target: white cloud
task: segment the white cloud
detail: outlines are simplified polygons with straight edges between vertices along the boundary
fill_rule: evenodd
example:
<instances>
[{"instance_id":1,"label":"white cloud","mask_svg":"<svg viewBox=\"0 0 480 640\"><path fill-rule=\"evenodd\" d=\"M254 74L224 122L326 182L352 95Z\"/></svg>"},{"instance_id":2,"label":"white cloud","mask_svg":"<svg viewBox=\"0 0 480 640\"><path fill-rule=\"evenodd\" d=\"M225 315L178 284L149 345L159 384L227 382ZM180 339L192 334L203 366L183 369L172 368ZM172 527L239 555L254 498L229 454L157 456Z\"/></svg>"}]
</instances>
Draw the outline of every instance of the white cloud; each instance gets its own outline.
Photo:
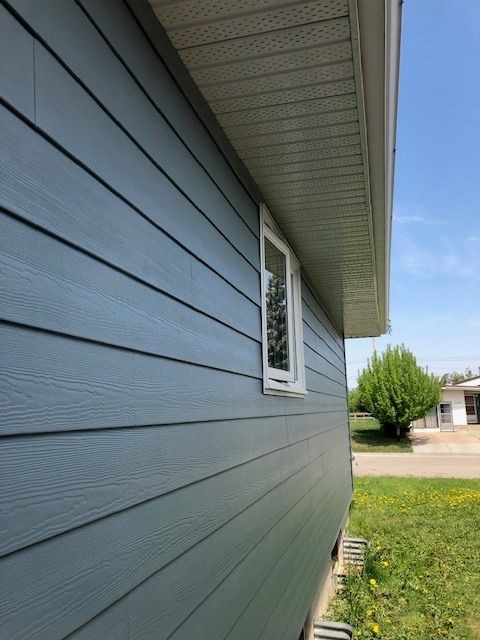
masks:
<instances>
[{"instance_id":1,"label":"white cloud","mask_svg":"<svg viewBox=\"0 0 480 640\"><path fill-rule=\"evenodd\" d=\"M424 218L421 216L402 216L394 215L393 218L394 221L401 224L408 223L417 223L424 222Z\"/></svg>"},{"instance_id":2,"label":"white cloud","mask_svg":"<svg viewBox=\"0 0 480 640\"><path fill-rule=\"evenodd\" d=\"M395 204L393 217L394 223L404 225L412 224L415 225L444 225L448 223L448 220L442 216L434 215L427 211L423 205L418 203L411 203L406 206Z\"/></svg>"},{"instance_id":3,"label":"white cloud","mask_svg":"<svg viewBox=\"0 0 480 640\"><path fill-rule=\"evenodd\" d=\"M400 268L407 274L423 279L429 279L447 276L472 281L480 281L480 254L476 248L461 239L455 240L446 237L440 238L434 246L428 246L422 245L408 237L403 236L399 243Z\"/></svg>"},{"instance_id":4,"label":"white cloud","mask_svg":"<svg viewBox=\"0 0 480 640\"><path fill-rule=\"evenodd\" d=\"M446 224L446 220L439 218L428 218L423 216L417 215L394 215L393 220L398 224L418 224L441 225Z\"/></svg>"}]
</instances>

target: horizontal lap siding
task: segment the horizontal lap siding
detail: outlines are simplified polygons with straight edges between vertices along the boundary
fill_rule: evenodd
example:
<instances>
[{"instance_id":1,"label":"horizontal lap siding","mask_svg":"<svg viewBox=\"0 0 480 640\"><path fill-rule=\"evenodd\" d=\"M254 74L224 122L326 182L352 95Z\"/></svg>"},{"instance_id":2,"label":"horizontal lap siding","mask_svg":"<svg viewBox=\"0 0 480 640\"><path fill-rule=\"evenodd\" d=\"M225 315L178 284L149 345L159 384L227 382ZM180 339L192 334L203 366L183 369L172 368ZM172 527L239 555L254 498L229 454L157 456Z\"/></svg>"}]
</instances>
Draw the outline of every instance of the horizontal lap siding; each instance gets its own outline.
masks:
<instances>
[{"instance_id":1,"label":"horizontal lap siding","mask_svg":"<svg viewBox=\"0 0 480 640\"><path fill-rule=\"evenodd\" d=\"M2 138L1 168L6 181L1 193L0 207L82 251L154 289L165 293L260 341L260 319L258 303L252 302L199 259L186 251L171 238L119 198L17 117L1 106L0 130ZM236 312L240 305L243 310L241 316Z\"/></svg>"},{"instance_id":2,"label":"horizontal lap siding","mask_svg":"<svg viewBox=\"0 0 480 640\"><path fill-rule=\"evenodd\" d=\"M304 280L302 286L307 395L303 400L262 395L258 208L123 2L18 0L0 8L1 169L0 214L1 401L0 512L4 525L0 534L2 637L40 639L227 638L283 637L295 640L339 529L351 492L343 342Z\"/></svg>"},{"instance_id":3,"label":"horizontal lap siding","mask_svg":"<svg viewBox=\"0 0 480 640\"><path fill-rule=\"evenodd\" d=\"M71 247L11 217L3 215L0 219L0 233L4 241L0 250L0 267L5 277L0 286L0 301L5 319L76 336L129 349L234 371L255 377L260 377L260 343L163 294L148 287Z\"/></svg>"}]
</instances>

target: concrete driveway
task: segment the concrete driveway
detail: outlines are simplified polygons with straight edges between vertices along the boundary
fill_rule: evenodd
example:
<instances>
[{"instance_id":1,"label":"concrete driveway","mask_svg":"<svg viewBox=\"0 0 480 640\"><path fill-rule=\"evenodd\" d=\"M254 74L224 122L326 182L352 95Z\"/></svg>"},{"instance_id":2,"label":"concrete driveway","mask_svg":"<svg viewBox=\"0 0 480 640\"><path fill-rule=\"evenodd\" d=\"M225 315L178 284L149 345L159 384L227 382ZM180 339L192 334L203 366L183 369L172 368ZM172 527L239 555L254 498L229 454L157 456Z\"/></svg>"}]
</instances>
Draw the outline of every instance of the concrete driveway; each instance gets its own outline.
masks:
<instances>
[{"instance_id":1,"label":"concrete driveway","mask_svg":"<svg viewBox=\"0 0 480 640\"><path fill-rule=\"evenodd\" d=\"M476 428L469 429L455 432L428 432L418 431L411 434L413 453L392 454L388 453L354 453L355 458L352 464L354 475L433 477L480 478L480 429Z\"/></svg>"},{"instance_id":2,"label":"concrete driveway","mask_svg":"<svg viewBox=\"0 0 480 640\"><path fill-rule=\"evenodd\" d=\"M413 448L414 454L480 454L480 429L469 428L471 429L452 432L431 432L415 431L410 436Z\"/></svg>"}]
</instances>

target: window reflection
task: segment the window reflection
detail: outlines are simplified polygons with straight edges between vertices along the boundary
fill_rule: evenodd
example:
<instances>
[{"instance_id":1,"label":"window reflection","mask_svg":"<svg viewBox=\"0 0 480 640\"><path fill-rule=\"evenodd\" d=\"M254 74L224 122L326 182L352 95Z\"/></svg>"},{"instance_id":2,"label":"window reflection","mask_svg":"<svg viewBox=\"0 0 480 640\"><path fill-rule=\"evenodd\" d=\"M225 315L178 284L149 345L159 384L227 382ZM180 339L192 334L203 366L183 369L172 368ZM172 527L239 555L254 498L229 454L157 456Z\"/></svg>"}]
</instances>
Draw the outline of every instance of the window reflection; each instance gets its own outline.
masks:
<instances>
[{"instance_id":1,"label":"window reflection","mask_svg":"<svg viewBox=\"0 0 480 640\"><path fill-rule=\"evenodd\" d=\"M286 292L286 256L265 237L265 270L264 274L265 280L266 308L268 352L268 366L272 368L289 371L288 346Z\"/></svg>"}]
</instances>

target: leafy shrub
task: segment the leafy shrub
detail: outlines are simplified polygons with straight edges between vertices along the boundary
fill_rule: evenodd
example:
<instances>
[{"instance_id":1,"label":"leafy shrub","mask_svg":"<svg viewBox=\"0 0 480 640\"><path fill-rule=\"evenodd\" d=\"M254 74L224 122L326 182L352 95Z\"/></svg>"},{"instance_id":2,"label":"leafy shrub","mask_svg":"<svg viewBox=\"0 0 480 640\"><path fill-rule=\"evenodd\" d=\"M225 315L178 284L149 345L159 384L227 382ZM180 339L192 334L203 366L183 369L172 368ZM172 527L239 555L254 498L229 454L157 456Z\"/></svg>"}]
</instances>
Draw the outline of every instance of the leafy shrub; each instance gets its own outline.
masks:
<instances>
[{"instance_id":1,"label":"leafy shrub","mask_svg":"<svg viewBox=\"0 0 480 640\"><path fill-rule=\"evenodd\" d=\"M387 431L394 431L398 435L408 430L410 423L425 416L439 401L441 388L441 380L423 370L417 363L414 355L403 345L393 347L389 345L383 353L379 356L375 354L360 376L358 386L361 404L374 416Z\"/></svg>"},{"instance_id":2,"label":"leafy shrub","mask_svg":"<svg viewBox=\"0 0 480 640\"><path fill-rule=\"evenodd\" d=\"M351 413L364 412L365 410L364 405L363 407L361 396L358 388L355 388L348 391L348 404L349 412Z\"/></svg>"}]
</instances>

